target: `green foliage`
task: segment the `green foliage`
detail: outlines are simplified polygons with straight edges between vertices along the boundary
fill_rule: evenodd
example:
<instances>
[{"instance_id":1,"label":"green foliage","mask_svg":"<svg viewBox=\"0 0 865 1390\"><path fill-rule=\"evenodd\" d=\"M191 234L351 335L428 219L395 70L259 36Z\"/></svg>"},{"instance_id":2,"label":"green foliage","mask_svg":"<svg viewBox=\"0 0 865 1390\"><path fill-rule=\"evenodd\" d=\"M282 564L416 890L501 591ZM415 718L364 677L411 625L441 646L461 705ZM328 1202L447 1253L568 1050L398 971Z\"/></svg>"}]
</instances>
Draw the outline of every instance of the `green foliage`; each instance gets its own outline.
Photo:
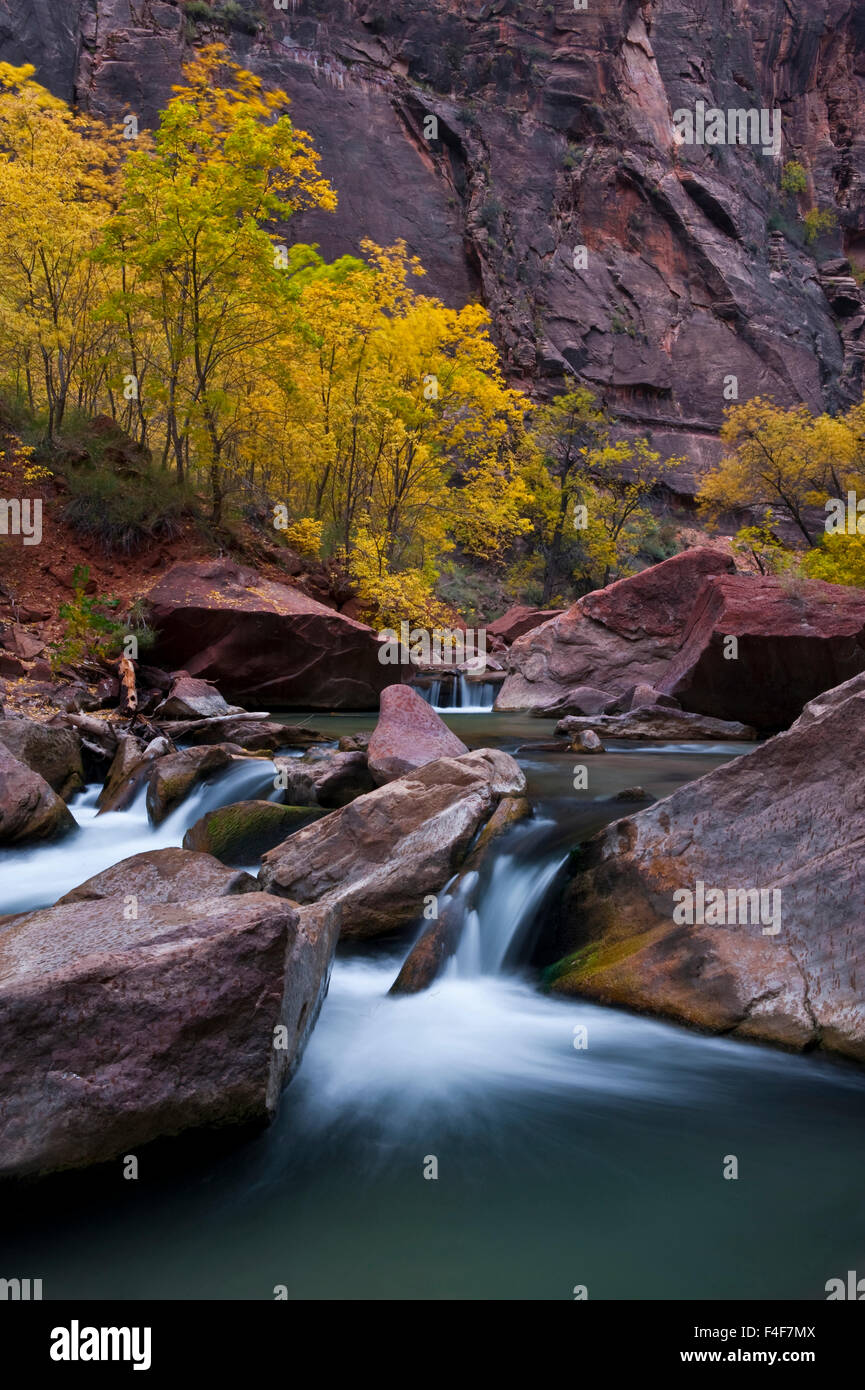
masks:
<instances>
[{"instance_id":1,"label":"green foliage","mask_svg":"<svg viewBox=\"0 0 865 1390\"><path fill-rule=\"evenodd\" d=\"M260 27L257 18L235 0L226 0L219 13L219 17L227 28L232 28L251 35L255 35Z\"/></svg>"},{"instance_id":2,"label":"green foliage","mask_svg":"<svg viewBox=\"0 0 865 1390\"><path fill-rule=\"evenodd\" d=\"M103 466L67 470L68 496L60 515L82 537L97 542L106 553L133 553L149 543L173 539L181 534L184 520L194 511L193 499L188 490L177 482L174 474L150 468L138 476L120 475Z\"/></svg>"},{"instance_id":3,"label":"green foliage","mask_svg":"<svg viewBox=\"0 0 865 1390\"><path fill-rule=\"evenodd\" d=\"M204 0L183 0L183 10L187 17L193 21L208 22L218 21L219 15L214 6Z\"/></svg>"},{"instance_id":4,"label":"green foliage","mask_svg":"<svg viewBox=\"0 0 865 1390\"><path fill-rule=\"evenodd\" d=\"M802 563L802 573L811 578L816 578L830 583L865 588L865 535L837 533L824 535L817 546L804 557Z\"/></svg>"},{"instance_id":5,"label":"green foliage","mask_svg":"<svg viewBox=\"0 0 865 1390\"><path fill-rule=\"evenodd\" d=\"M59 605L59 616L66 626L63 636L52 648L52 663L55 667L62 664L75 664L87 660L101 661L117 656L120 652L125 631L124 626L104 610L115 610L119 604L119 599L102 596L91 596L85 593L90 581L89 565L76 566L73 575L73 597L69 602Z\"/></svg>"},{"instance_id":6,"label":"green foliage","mask_svg":"<svg viewBox=\"0 0 865 1390\"><path fill-rule=\"evenodd\" d=\"M806 242L810 245L817 241L819 237L833 230L837 225L837 218L835 212L831 210L819 210L815 208L805 214L803 221Z\"/></svg>"},{"instance_id":7,"label":"green foliage","mask_svg":"<svg viewBox=\"0 0 865 1390\"><path fill-rule=\"evenodd\" d=\"M807 172L803 164L795 159L784 164L781 180L781 188L783 192L793 195L804 193L807 189Z\"/></svg>"}]
</instances>

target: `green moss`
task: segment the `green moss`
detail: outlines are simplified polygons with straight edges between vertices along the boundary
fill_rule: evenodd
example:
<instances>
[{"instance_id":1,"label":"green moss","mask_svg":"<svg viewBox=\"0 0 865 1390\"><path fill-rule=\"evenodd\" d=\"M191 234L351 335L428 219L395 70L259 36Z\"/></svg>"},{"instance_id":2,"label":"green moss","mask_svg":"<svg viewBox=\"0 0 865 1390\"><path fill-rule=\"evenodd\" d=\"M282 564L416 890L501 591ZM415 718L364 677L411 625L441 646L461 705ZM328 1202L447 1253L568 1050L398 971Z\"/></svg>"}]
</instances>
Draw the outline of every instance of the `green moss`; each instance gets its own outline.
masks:
<instances>
[{"instance_id":1,"label":"green moss","mask_svg":"<svg viewBox=\"0 0 865 1390\"><path fill-rule=\"evenodd\" d=\"M284 840L295 831L327 814L319 808L297 807L262 801L250 801L219 808L205 816L187 831L183 844L184 848L210 853L225 863L234 866L252 863Z\"/></svg>"},{"instance_id":2,"label":"green moss","mask_svg":"<svg viewBox=\"0 0 865 1390\"><path fill-rule=\"evenodd\" d=\"M566 992L578 992L580 987L595 976L615 966L642 949L667 931L665 924L646 932L611 942L602 939L591 942L547 968L542 979L544 988Z\"/></svg>"}]
</instances>

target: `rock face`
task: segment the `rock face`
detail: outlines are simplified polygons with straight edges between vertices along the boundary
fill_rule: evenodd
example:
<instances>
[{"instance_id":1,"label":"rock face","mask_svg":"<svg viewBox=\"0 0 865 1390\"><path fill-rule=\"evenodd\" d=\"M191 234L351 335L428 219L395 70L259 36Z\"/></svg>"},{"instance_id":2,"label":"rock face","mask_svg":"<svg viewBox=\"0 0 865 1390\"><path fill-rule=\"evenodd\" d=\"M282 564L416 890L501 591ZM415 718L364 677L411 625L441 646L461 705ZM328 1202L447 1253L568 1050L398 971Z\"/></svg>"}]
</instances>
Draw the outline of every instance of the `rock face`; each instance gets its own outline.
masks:
<instances>
[{"instance_id":1,"label":"rock face","mask_svg":"<svg viewBox=\"0 0 865 1390\"><path fill-rule=\"evenodd\" d=\"M53 839L74 829L76 822L63 801L42 777L12 755L4 744L0 742L0 846L14 846L36 841Z\"/></svg>"},{"instance_id":2,"label":"rock face","mask_svg":"<svg viewBox=\"0 0 865 1390\"><path fill-rule=\"evenodd\" d=\"M509 646L514 640L555 617L563 610L559 609L536 609L523 605L516 605L507 610L503 616L488 624L486 630L489 637L499 638Z\"/></svg>"},{"instance_id":3,"label":"rock face","mask_svg":"<svg viewBox=\"0 0 865 1390\"><path fill-rule=\"evenodd\" d=\"M249 752L271 751L285 746L304 746L313 743L326 741L326 736L306 726L289 725L267 719L265 714L173 721L167 727L175 739L193 744L232 743Z\"/></svg>"},{"instance_id":4,"label":"rock face","mask_svg":"<svg viewBox=\"0 0 865 1390\"><path fill-rule=\"evenodd\" d=\"M453 733L432 707L411 686L391 685L381 692L379 718L368 744L369 767L375 782L379 785L403 776L439 758L459 756L469 751L465 744Z\"/></svg>"},{"instance_id":5,"label":"rock face","mask_svg":"<svg viewBox=\"0 0 865 1390\"><path fill-rule=\"evenodd\" d=\"M0 1175L39 1173L109 1160L158 1137L197 1127L262 1121L271 1117L319 1009L334 943L334 927L321 912L300 913L293 905L258 892L179 903L142 903L137 921L124 921L118 899L69 903L19 918L0 937Z\"/></svg>"},{"instance_id":6,"label":"rock face","mask_svg":"<svg viewBox=\"0 0 865 1390\"><path fill-rule=\"evenodd\" d=\"M865 676L859 676L808 708L792 728L637 815L614 823L583 847L579 872L567 892L556 950L570 952L551 972L554 989L658 1014L717 1031L798 1048L819 1047L865 1061L865 938L862 840L865 817Z\"/></svg>"},{"instance_id":7,"label":"rock face","mask_svg":"<svg viewBox=\"0 0 865 1390\"><path fill-rule=\"evenodd\" d=\"M52 726L23 718L0 719L0 742L21 762L40 775L58 795L67 800L84 786L84 774L79 737L72 729Z\"/></svg>"},{"instance_id":8,"label":"rock face","mask_svg":"<svg viewBox=\"0 0 865 1390\"><path fill-rule=\"evenodd\" d=\"M304 903L318 901L337 910L343 937L371 937L394 930L421 916L426 894L439 892L461 862L472 838L503 797L523 796L526 779L512 757L495 750L480 750L460 757L440 759L355 801L301 831L265 856L258 880L267 891Z\"/></svg>"},{"instance_id":9,"label":"rock face","mask_svg":"<svg viewBox=\"0 0 865 1390\"><path fill-rule=\"evenodd\" d=\"M290 587L271 582L224 559L175 565L148 594L153 624L159 630L158 660L218 684L220 690L258 707L375 708L380 690L393 678L387 667L378 661L379 644L371 628L338 613Z\"/></svg>"},{"instance_id":10,"label":"rock face","mask_svg":"<svg viewBox=\"0 0 865 1390\"><path fill-rule=\"evenodd\" d=\"M252 864L261 858L263 854L286 840L289 835L323 815L323 811L305 807L290 806L264 801L246 801L219 808L200 818L186 833L183 840L184 850L203 851L206 858L212 857L227 864ZM248 874L243 876L254 885L255 881Z\"/></svg>"},{"instance_id":11,"label":"rock face","mask_svg":"<svg viewBox=\"0 0 865 1390\"><path fill-rule=\"evenodd\" d=\"M787 588L776 578L724 574L710 580L700 592L682 646L662 679L662 688L676 697L684 708L727 719L738 719L767 731L788 727L809 700L865 670L865 592L812 580ZM725 656L728 637L736 637L736 659Z\"/></svg>"},{"instance_id":12,"label":"rock face","mask_svg":"<svg viewBox=\"0 0 865 1390\"><path fill-rule=\"evenodd\" d=\"M214 898L257 890L257 883L251 875L227 867L210 853L194 853L189 849L168 848L146 851L122 860L74 888L58 900L58 904L114 898L123 909L131 895L140 903L179 903L205 898Z\"/></svg>"},{"instance_id":13,"label":"rock face","mask_svg":"<svg viewBox=\"0 0 865 1390\"><path fill-rule=\"evenodd\" d=\"M551 706L573 688L590 685L617 693L647 682L655 685L665 673L686 632L698 591L709 576L733 571L732 560L708 548L695 548L586 596L557 617L514 642L509 653L509 674L495 702L499 711Z\"/></svg>"},{"instance_id":14,"label":"rock face","mask_svg":"<svg viewBox=\"0 0 865 1390\"><path fill-rule=\"evenodd\" d=\"M229 40L241 62L289 92L293 121L312 134L341 202L336 214L310 213L292 223L296 240L318 242L327 258L357 251L363 233L385 246L402 237L428 270L428 290L455 307L477 296L489 305L511 374L545 388L573 372L601 392L627 428L652 431L654 448L694 460L673 482L689 492L702 466L717 459L726 375L738 378L740 400L757 393L785 402L831 405L861 394L863 296L843 259L832 275L818 276L814 253L840 253L862 266L865 213L865 110L860 9L852 0L755 0L722 8L692 0L647 9L616 0L574 11L573 4L444 4L423 0L403 9L386 0L337 0L325 6L293 0L284 10L261 4L257 37L235 30ZM179 77L190 27L176 4L104 0L61 6L9 0L0 9L0 59L32 62L51 89L117 119L128 109L148 123ZM700 101L726 109L781 111L780 161L800 160L809 173L807 200L778 193L778 159L758 145L677 144L672 117ZM814 249L793 232L806 206L837 209L838 230ZM190 21L201 42L225 37L223 27ZM586 247L586 268L575 268L574 248Z\"/></svg>"}]
</instances>

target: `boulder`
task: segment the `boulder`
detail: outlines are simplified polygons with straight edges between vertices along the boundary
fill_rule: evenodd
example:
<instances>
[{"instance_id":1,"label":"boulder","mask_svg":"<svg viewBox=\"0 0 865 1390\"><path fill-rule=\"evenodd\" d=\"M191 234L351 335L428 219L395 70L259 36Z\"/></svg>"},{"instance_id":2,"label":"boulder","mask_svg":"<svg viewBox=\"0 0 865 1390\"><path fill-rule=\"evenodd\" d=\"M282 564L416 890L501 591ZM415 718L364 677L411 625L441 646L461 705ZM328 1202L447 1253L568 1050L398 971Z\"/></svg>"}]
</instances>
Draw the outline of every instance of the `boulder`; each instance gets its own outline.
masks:
<instances>
[{"instance_id":1,"label":"boulder","mask_svg":"<svg viewBox=\"0 0 865 1390\"><path fill-rule=\"evenodd\" d=\"M618 698L609 691L605 691L591 686L578 686L561 694L549 704L532 708L531 714L536 717L560 717L568 715L588 715L604 713L612 709Z\"/></svg>"},{"instance_id":2,"label":"boulder","mask_svg":"<svg viewBox=\"0 0 865 1390\"><path fill-rule=\"evenodd\" d=\"M29 661L39 656L44 652L46 644L44 640L28 632L25 628L18 624L13 624L3 632L0 642L6 651L25 661Z\"/></svg>"},{"instance_id":3,"label":"boulder","mask_svg":"<svg viewBox=\"0 0 865 1390\"><path fill-rule=\"evenodd\" d=\"M245 801L219 808L206 814L187 830L183 840L184 849L204 852L205 856L227 864L241 865L255 863L268 851L286 840L290 834L326 814L323 810L306 806L300 807L265 801Z\"/></svg>"},{"instance_id":4,"label":"boulder","mask_svg":"<svg viewBox=\"0 0 865 1390\"><path fill-rule=\"evenodd\" d=\"M652 739L705 741L726 740L749 741L756 738L755 729L743 724L658 706L640 708L624 714L587 717L569 716L559 721L554 729L556 733L576 737L588 729L609 739L632 740Z\"/></svg>"},{"instance_id":5,"label":"boulder","mask_svg":"<svg viewBox=\"0 0 865 1390\"><path fill-rule=\"evenodd\" d=\"M303 758L275 757L274 764L278 770L278 785L283 793L285 804L295 807L321 807L332 809L346 805L357 797L373 790L375 783L368 767L366 754L361 751L342 752L332 749L311 750Z\"/></svg>"},{"instance_id":6,"label":"boulder","mask_svg":"<svg viewBox=\"0 0 865 1390\"><path fill-rule=\"evenodd\" d=\"M216 682L221 690L256 707L290 706L320 709L368 709L376 707L380 690L393 681L392 671L378 660L380 645L373 630L290 587L264 579L253 570L240 567L225 558L175 565L148 594L151 620L159 632L157 655L166 664L185 667L189 674Z\"/></svg>"},{"instance_id":7,"label":"boulder","mask_svg":"<svg viewBox=\"0 0 865 1390\"><path fill-rule=\"evenodd\" d=\"M210 853L196 853L186 848L169 847L158 850L146 851L120 861L75 887L58 900L58 904L114 898L123 908L131 895L139 903L177 903L254 891L259 887L251 874L228 868Z\"/></svg>"},{"instance_id":8,"label":"boulder","mask_svg":"<svg viewBox=\"0 0 865 1390\"><path fill-rule=\"evenodd\" d=\"M681 648L660 682L660 689L676 697L683 708L726 719L737 719L768 732L789 726L809 700L865 670L865 591L813 580L790 584L774 577L716 576L701 590ZM736 638L736 656L728 656L730 637Z\"/></svg>"},{"instance_id":9,"label":"boulder","mask_svg":"<svg viewBox=\"0 0 865 1390\"><path fill-rule=\"evenodd\" d=\"M238 707L229 705L215 685L208 681L197 679L181 671L172 682L167 698L156 707L155 714L166 720L194 720L226 716L243 712Z\"/></svg>"},{"instance_id":10,"label":"boulder","mask_svg":"<svg viewBox=\"0 0 865 1390\"><path fill-rule=\"evenodd\" d=\"M178 902L141 902L136 920L125 920L120 899L69 902L18 918L0 935L0 1175L18 1176L83 1166L119 1157L156 1138L195 1128L266 1121L274 1114L282 1088L296 1065L325 993L336 928L329 915L255 892Z\"/></svg>"},{"instance_id":11,"label":"boulder","mask_svg":"<svg viewBox=\"0 0 865 1390\"><path fill-rule=\"evenodd\" d=\"M29 842L54 839L75 829L76 822L64 802L39 774L13 756L5 745L0 742L0 846L22 845Z\"/></svg>"},{"instance_id":12,"label":"boulder","mask_svg":"<svg viewBox=\"0 0 865 1390\"><path fill-rule=\"evenodd\" d=\"M84 787L84 774L79 737L75 730L55 726L24 718L8 718L0 720L0 742L20 761L39 774L62 799L66 801Z\"/></svg>"},{"instance_id":13,"label":"boulder","mask_svg":"<svg viewBox=\"0 0 865 1390\"><path fill-rule=\"evenodd\" d=\"M117 749L105 782L97 801L99 813L123 810L132 802L140 789L147 781L155 760L173 751L173 744L166 738L157 738L147 744L130 733L120 733L117 738Z\"/></svg>"},{"instance_id":14,"label":"boulder","mask_svg":"<svg viewBox=\"0 0 865 1390\"><path fill-rule=\"evenodd\" d=\"M338 741L338 747L339 751L358 751L367 752L371 735L367 732L360 732L352 735L342 735Z\"/></svg>"},{"instance_id":15,"label":"boulder","mask_svg":"<svg viewBox=\"0 0 865 1390\"><path fill-rule=\"evenodd\" d=\"M487 625L486 630L488 637L498 638L507 645L546 622L559 615L564 610L558 609L536 609L523 605L510 607L504 615Z\"/></svg>"},{"instance_id":16,"label":"boulder","mask_svg":"<svg viewBox=\"0 0 865 1390\"><path fill-rule=\"evenodd\" d=\"M346 937L372 937L392 931L420 917L425 894L438 893L460 864L471 841L502 798L525 795L525 776L510 755L486 748L457 758L443 758L381 787L302 830L264 856L258 882L269 891L305 903L317 901L333 906L339 913L341 934Z\"/></svg>"},{"instance_id":17,"label":"boulder","mask_svg":"<svg viewBox=\"0 0 865 1390\"><path fill-rule=\"evenodd\" d=\"M571 732L570 745L570 751L577 753L592 754L606 752L604 744L592 726L580 729L576 729Z\"/></svg>"},{"instance_id":18,"label":"boulder","mask_svg":"<svg viewBox=\"0 0 865 1390\"><path fill-rule=\"evenodd\" d=\"M227 766L231 759L232 754L225 745L209 745L166 754L151 764L147 779L147 795L146 800L148 815L154 825L161 823L186 797L199 782Z\"/></svg>"},{"instance_id":19,"label":"boulder","mask_svg":"<svg viewBox=\"0 0 865 1390\"><path fill-rule=\"evenodd\" d=\"M578 872L566 895L555 951L568 953L549 973L554 990L659 1014L712 1030L799 1049L818 1047L865 1062L865 927L862 910L865 876L861 851L865 804L865 676L858 676L833 694L833 700L807 708L797 725L632 817L614 822L581 849Z\"/></svg>"},{"instance_id":20,"label":"boulder","mask_svg":"<svg viewBox=\"0 0 865 1390\"><path fill-rule=\"evenodd\" d=\"M592 685L614 696L642 683L657 685L684 638L699 591L709 577L733 571L733 560L707 547L693 548L597 592L588 594L558 616L514 641L508 656L509 673L495 703L498 710L546 708L574 687Z\"/></svg>"},{"instance_id":21,"label":"boulder","mask_svg":"<svg viewBox=\"0 0 865 1390\"><path fill-rule=\"evenodd\" d=\"M381 692L379 718L368 744L369 767L375 782L380 785L400 777L441 757L458 757L468 751L467 747L448 727L432 707L409 685L391 685Z\"/></svg>"}]
</instances>

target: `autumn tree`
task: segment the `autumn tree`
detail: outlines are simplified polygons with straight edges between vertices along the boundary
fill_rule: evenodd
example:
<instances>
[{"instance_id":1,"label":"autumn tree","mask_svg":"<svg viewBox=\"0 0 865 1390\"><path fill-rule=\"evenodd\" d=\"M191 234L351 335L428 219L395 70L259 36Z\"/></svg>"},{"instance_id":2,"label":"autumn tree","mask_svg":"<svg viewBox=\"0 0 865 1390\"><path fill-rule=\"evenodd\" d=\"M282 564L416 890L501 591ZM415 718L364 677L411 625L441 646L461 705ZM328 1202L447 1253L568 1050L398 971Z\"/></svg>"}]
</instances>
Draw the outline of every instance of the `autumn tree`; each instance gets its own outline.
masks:
<instances>
[{"instance_id":1,"label":"autumn tree","mask_svg":"<svg viewBox=\"0 0 865 1390\"><path fill-rule=\"evenodd\" d=\"M284 114L289 99L282 90L267 90L260 79L232 62L221 44L203 48L185 68L185 85L179 86L160 117L152 147L132 152L124 167L121 205L106 235L106 258L125 272L125 286L115 297L115 307L134 325L138 356L155 369L169 450L181 475L191 452L208 473L214 524L220 524L229 471L238 469L243 417L238 401L281 332L281 315L289 293L284 254L270 232L303 208L335 208L334 191L321 175L311 139Z\"/></svg>"},{"instance_id":2,"label":"autumn tree","mask_svg":"<svg viewBox=\"0 0 865 1390\"><path fill-rule=\"evenodd\" d=\"M49 440L61 429L70 404L93 411L103 389L112 346L110 329L95 312L107 290L106 275L91 256L116 201L116 182L122 154L121 134L99 121L73 111L35 82L33 66L15 67L0 63L0 271L0 357L7 389L27 403L32 414L46 413Z\"/></svg>"}]
</instances>

